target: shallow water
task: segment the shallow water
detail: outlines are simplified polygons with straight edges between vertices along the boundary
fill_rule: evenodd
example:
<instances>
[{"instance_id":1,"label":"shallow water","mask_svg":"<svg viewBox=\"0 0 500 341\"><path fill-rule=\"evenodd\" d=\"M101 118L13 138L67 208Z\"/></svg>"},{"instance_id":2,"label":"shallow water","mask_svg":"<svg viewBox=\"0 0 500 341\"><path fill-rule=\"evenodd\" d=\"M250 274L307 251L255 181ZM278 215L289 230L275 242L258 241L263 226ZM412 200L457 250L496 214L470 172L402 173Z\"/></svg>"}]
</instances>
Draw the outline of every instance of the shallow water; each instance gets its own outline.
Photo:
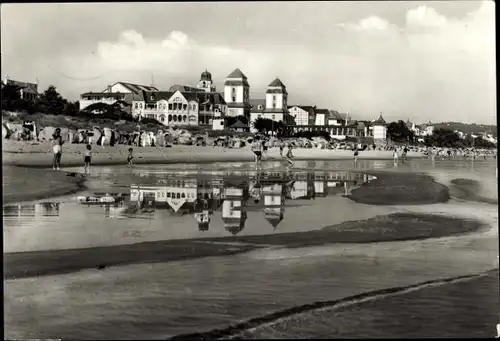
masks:
<instances>
[{"instance_id":1,"label":"shallow water","mask_svg":"<svg viewBox=\"0 0 500 341\"><path fill-rule=\"evenodd\" d=\"M5 335L9 338L163 338L182 333L208 330L294 306L322 300L332 300L372 290L417 283L428 280L476 273L497 267L498 245L498 213L496 205L452 200L447 203L431 205L382 207L356 204L342 197L344 190L328 192L328 176L332 183L337 173L351 178L354 173L338 172L352 167L352 162L335 162L322 161L297 163L297 168L313 168L327 171L281 173L279 166L268 164L270 176L267 183L261 178L262 188L271 187L266 193L282 199L280 207L267 206L285 212L276 229L265 218L265 206L247 205L245 227L237 234L263 234L310 230L347 220L365 219L376 215L400 211L431 213L480 219L495 228L479 233L430 240L377 243L360 245L350 244L292 249L271 248L232 256L203 258L177 262L113 267L102 271L86 270L70 274L5 281ZM82 205L71 201L72 196L52 199L60 206L35 206L33 215L20 214L4 218L4 247L6 252L112 245L150 240L232 235L224 226L222 206L215 209L211 217L208 231L200 231L194 213L188 209L186 215L173 214L172 209L151 205L146 219L136 212L130 217L121 217L120 209L130 206L130 198L112 214L107 215L104 207ZM213 174L219 165L159 166L140 166L132 170L116 167L94 168L91 188L86 195L96 192L126 192L131 183L152 185L155 181L172 180L163 170L176 173L173 180L185 179L183 186L201 178L213 192L212 181L219 186L222 193L230 189L226 198L240 199L248 194L247 202L253 203L247 178L253 166L243 163L224 165L227 174ZM428 172L444 183L454 178L463 177L480 180L485 189L482 195L496 198L496 193L487 188L496 187L495 163L460 164L453 161L411 161L395 168L391 161L358 162L356 170L383 169ZM306 184L296 187L297 196L286 190L293 176ZM301 328L299 333L288 337L313 336L315 328ZM182 193L183 188L177 189L169 183L168 193ZM305 197L314 195L315 199L296 199L305 193ZM137 230L143 233L123 233Z\"/></svg>"}]
</instances>

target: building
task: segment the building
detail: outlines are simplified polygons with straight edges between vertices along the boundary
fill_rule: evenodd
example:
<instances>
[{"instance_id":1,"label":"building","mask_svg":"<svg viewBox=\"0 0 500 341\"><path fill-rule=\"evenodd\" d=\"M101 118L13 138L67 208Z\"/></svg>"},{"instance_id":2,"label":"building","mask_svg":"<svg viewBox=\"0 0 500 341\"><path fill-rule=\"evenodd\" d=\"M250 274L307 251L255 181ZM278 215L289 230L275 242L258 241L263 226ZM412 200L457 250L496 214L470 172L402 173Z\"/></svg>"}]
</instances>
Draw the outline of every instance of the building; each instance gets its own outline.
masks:
<instances>
[{"instance_id":1,"label":"building","mask_svg":"<svg viewBox=\"0 0 500 341\"><path fill-rule=\"evenodd\" d=\"M202 89L200 89L196 87L194 87L183 85L174 85L169 88L170 93L171 92L177 92L175 91L185 92L195 92L193 93L200 92L206 92Z\"/></svg>"},{"instance_id":2,"label":"building","mask_svg":"<svg viewBox=\"0 0 500 341\"><path fill-rule=\"evenodd\" d=\"M32 101L38 98L39 95L38 90L38 80L36 83L32 83L13 80L8 78L8 76L5 77L5 82L1 83L5 86L9 85L18 87L19 89L20 94L21 98L27 100Z\"/></svg>"},{"instance_id":3,"label":"building","mask_svg":"<svg viewBox=\"0 0 500 341\"><path fill-rule=\"evenodd\" d=\"M230 117L245 116L246 118L250 118L250 111L251 107L249 94L250 88L247 78L240 69L237 68L227 76L224 85L224 99L227 105L227 110L226 115Z\"/></svg>"},{"instance_id":4,"label":"building","mask_svg":"<svg viewBox=\"0 0 500 341\"><path fill-rule=\"evenodd\" d=\"M202 90L206 92L216 92L216 88L214 84L213 85L212 77L211 73L206 70L201 74L200 80L197 86L197 88Z\"/></svg>"},{"instance_id":5,"label":"building","mask_svg":"<svg viewBox=\"0 0 500 341\"><path fill-rule=\"evenodd\" d=\"M315 120L314 125L317 126L326 126L330 115L330 111L327 109L320 109L316 108L315 111Z\"/></svg>"},{"instance_id":6,"label":"building","mask_svg":"<svg viewBox=\"0 0 500 341\"><path fill-rule=\"evenodd\" d=\"M371 126L373 127L373 136L375 144L384 144L386 143L387 135L387 124L383 117L382 118L382 114L381 113L378 119L371 122Z\"/></svg>"},{"instance_id":7,"label":"building","mask_svg":"<svg viewBox=\"0 0 500 341\"><path fill-rule=\"evenodd\" d=\"M315 112L316 106L311 106L296 105L292 106L287 107L290 115L294 120L295 125L300 126L306 126L311 124L311 121L314 122L315 116Z\"/></svg>"},{"instance_id":8,"label":"building","mask_svg":"<svg viewBox=\"0 0 500 341\"><path fill-rule=\"evenodd\" d=\"M268 86L266 93L266 106L264 112L264 117L278 122L282 122L286 125L292 124L291 116L289 115L287 103L288 99L288 94L285 86L279 78L275 78Z\"/></svg>"},{"instance_id":9,"label":"building","mask_svg":"<svg viewBox=\"0 0 500 341\"><path fill-rule=\"evenodd\" d=\"M264 111L266 107L266 100L264 99L251 99L250 102L251 106L250 117L249 126L250 124L250 132L255 133L258 131L254 128L254 124L257 119L259 118L263 118L264 116Z\"/></svg>"},{"instance_id":10,"label":"building","mask_svg":"<svg viewBox=\"0 0 500 341\"><path fill-rule=\"evenodd\" d=\"M124 82L118 82L110 85L104 90L100 92L87 92L80 95L80 110L81 110L93 104L100 103L111 105L119 101L122 101L127 104L131 114L134 114L134 104L135 98L140 97L144 91L150 91L148 92L158 91L156 87ZM143 108L135 108L135 110L145 109Z\"/></svg>"}]
</instances>

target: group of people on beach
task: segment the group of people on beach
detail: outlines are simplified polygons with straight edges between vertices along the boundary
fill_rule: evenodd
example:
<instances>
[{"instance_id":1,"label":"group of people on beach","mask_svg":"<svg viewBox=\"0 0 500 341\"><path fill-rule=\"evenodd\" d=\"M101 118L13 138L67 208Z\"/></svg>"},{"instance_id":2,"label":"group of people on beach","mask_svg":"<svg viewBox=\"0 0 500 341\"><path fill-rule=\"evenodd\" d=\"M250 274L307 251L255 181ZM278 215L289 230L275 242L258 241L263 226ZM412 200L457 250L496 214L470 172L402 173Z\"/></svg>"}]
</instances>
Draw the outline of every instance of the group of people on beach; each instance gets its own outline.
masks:
<instances>
[{"instance_id":1,"label":"group of people on beach","mask_svg":"<svg viewBox=\"0 0 500 341\"><path fill-rule=\"evenodd\" d=\"M251 150L255 156L255 164L256 168L260 168L262 163L263 156L267 153L268 148L264 139L257 135L254 139L251 144ZM284 157L287 162L288 169L289 168L293 167L294 162L293 161L293 151L292 153L293 146L291 143L287 143L288 149L286 154ZM285 144L283 140L279 141L280 156L283 157L284 147L285 149Z\"/></svg>"},{"instance_id":2,"label":"group of people on beach","mask_svg":"<svg viewBox=\"0 0 500 341\"><path fill-rule=\"evenodd\" d=\"M53 170L60 170L62 154L62 145L64 144L64 140L62 139L61 130L60 128L56 128L54 134L52 135L53 165ZM92 157L92 148L91 144L87 144L84 154L84 174L90 173L90 168ZM134 158L133 153L133 147L128 149L127 163L129 167L132 167L132 163Z\"/></svg>"}]
</instances>

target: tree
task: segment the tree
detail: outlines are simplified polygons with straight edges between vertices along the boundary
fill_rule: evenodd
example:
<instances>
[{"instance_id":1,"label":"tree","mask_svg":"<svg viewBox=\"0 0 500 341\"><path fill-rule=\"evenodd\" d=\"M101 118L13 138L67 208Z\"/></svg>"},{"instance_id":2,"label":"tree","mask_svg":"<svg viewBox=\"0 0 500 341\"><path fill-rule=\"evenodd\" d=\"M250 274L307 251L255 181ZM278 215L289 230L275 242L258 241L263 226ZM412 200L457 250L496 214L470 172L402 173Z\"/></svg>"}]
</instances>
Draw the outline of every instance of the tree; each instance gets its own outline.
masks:
<instances>
[{"instance_id":1,"label":"tree","mask_svg":"<svg viewBox=\"0 0 500 341\"><path fill-rule=\"evenodd\" d=\"M451 148L461 146L462 142L459 135L455 132L449 129L439 128L434 130L432 135L425 137L425 144L428 146L446 147Z\"/></svg>"},{"instance_id":2,"label":"tree","mask_svg":"<svg viewBox=\"0 0 500 341\"><path fill-rule=\"evenodd\" d=\"M39 100L37 101L40 112L48 114L58 115L62 114L66 104L67 104L67 100L62 97L57 91L56 86L50 85L40 96Z\"/></svg>"},{"instance_id":3,"label":"tree","mask_svg":"<svg viewBox=\"0 0 500 341\"><path fill-rule=\"evenodd\" d=\"M1 93L1 99L2 109L11 111L15 111L21 109L17 107L21 104L21 91L20 93L21 88L15 85L9 85L2 86Z\"/></svg>"},{"instance_id":4,"label":"tree","mask_svg":"<svg viewBox=\"0 0 500 341\"><path fill-rule=\"evenodd\" d=\"M413 141L414 139L414 132L410 130L403 120L399 120L398 122L391 122L387 127L387 134L390 139L395 142L402 142Z\"/></svg>"},{"instance_id":5,"label":"tree","mask_svg":"<svg viewBox=\"0 0 500 341\"><path fill-rule=\"evenodd\" d=\"M259 132L262 133L266 130L266 122L264 118L260 117L258 117L253 123L253 128Z\"/></svg>"}]
</instances>

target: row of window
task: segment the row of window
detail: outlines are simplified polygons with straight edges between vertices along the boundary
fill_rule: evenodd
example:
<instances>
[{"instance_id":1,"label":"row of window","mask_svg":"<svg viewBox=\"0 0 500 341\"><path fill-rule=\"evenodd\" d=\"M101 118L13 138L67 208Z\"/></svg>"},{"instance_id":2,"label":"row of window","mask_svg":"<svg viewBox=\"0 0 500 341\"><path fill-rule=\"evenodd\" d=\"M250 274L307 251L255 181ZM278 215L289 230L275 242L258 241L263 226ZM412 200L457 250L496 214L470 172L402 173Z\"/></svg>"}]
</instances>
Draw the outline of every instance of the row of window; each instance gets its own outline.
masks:
<instances>
[{"instance_id":1,"label":"row of window","mask_svg":"<svg viewBox=\"0 0 500 341\"><path fill-rule=\"evenodd\" d=\"M124 96L120 97L92 97L86 96L81 98L83 99L81 100L98 101L109 101L124 100L125 98Z\"/></svg>"},{"instance_id":2,"label":"row of window","mask_svg":"<svg viewBox=\"0 0 500 341\"><path fill-rule=\"evenodd\" d=\"M168 110L174 110L178 111L181 110L185 111L188 110L188 105L189 104L175 103L169 103L168 106ZM150 109L155 110L155 109L162 110L167 110L167 104L165 103L160 103L157 105L148 105L146 109ZM143 103L135 103L135 109L144 109ZM189 107L190 110L196 111L196 104L191 104Z\"/></svg>"}]
</instances>

